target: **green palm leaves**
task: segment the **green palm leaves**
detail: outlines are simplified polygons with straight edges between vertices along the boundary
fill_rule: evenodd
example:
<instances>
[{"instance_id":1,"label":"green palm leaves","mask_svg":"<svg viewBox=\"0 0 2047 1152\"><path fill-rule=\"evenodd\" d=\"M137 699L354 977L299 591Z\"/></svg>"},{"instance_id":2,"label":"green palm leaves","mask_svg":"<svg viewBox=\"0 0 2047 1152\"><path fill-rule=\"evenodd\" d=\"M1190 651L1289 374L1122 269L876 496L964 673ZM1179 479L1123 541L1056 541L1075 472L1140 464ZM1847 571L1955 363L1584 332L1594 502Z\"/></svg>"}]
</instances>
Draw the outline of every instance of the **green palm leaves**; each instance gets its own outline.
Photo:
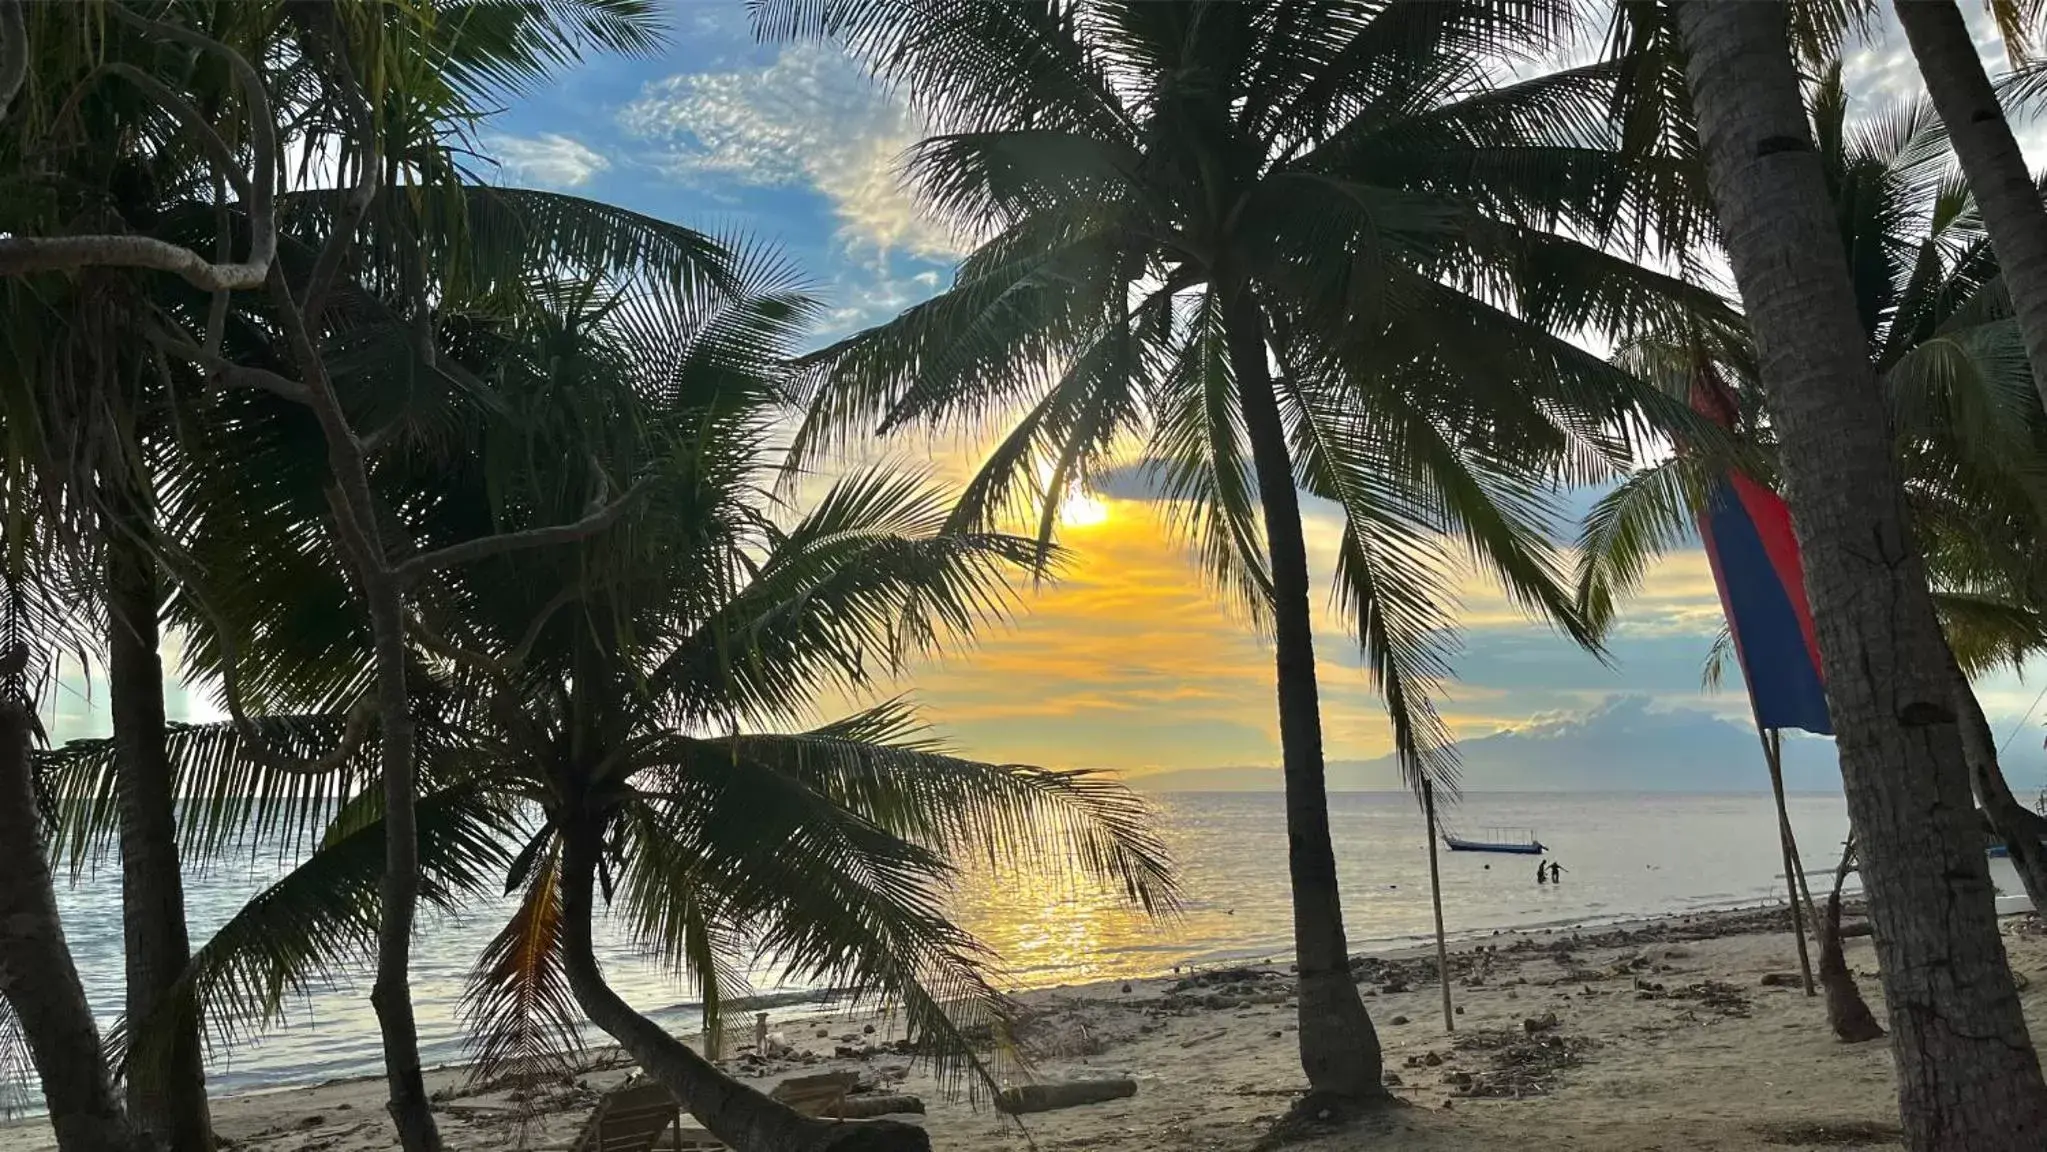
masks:
<instances>
[{"instance_id":1,"label":"green palm leaves","mask_svg":"<svg viewBox=\"0 0 2047 1152\"><path fill-rule=\"evenodd\" d=\"M919 477L872 470L843 476L799 509L773 496L785 473L775 438L789 360L816 308L788 269L772 256L552 197L505 200L546 220L588 219L588 252L701 253L702 274L678 277L652 258L630 275L533 281L508 309L496 285L440 305L438 372L460 385L449 394L392 398L394 421L425 405L433 425L376 471L379 498L402 514L422 547L568 521L622 489L634 496L606 531L563 546L452 567L416 585L413 683L422 790L417 809L425 897L447 907L498 891L521 894L514 913L478 962L466 1005L479 1077L545 1074L580 1045L582 1012L567 984L563 847L572 834L601 842L597 884L622 927L701 991L711 1020L753 968L779 979L846 988L899 1010L929 1052L953 1073L981 1066L980 1038L1006 1014L980 945L951 919L944 900L957 867L1068 861L1158 912L1171 907L1169 867L1138 800L1106 778L961 759L931 740L905 703L886 703L819 727L808 720L832 699L871 691L919 658L955 647L1013 604L1012 579L1043 558L1032 540L956 524L952 503ZM293 995L374 948L383 802L372 756L289 773L253 762L233 725L180 728L169 737L195 852L226 851L284 838L299 860L197 952L180 990L223 1042L279 1021ZM333 684L361 682L362 650L336 666L324 634L234 609L224 615L278 656L264 699L336 699ZM66 800L65 847L74 857L106 847L112 834L110 750L81 742L50 758ZM318 495L283 468L240 532L313 541ZM278 752L331 747L347 720L332 710L256 721ZM368 401L389 384L374 359L337 358L346 396ZM150 1026L137 1021L131 1043L151 1043ZM403 330L363 328L402 344Z\"/></svg>"},{"instance_id":2,"label":"green palm leaves","mask_svg":"<svg viewBox=\"0 0 2047 1152\"><path fill-rule=\"evenodd\" d=\"M1616 118L1651 49L1510 83L1501 63L1555 44L1572 17L1563 5L1308 3L788 3L755 5L765 32L834 35L939 127L906 158L907 174L934 210L982 242L940 296L806 359L799 454L829 451L852 434L916 423L1008 430L969 487L960 521L992 524L1023 511L1047 543L1063 495L1113 463L1145 460L1216 585L1261 614L1269 584L1219 293L1242 290L1256 299L1299 486L1333 504L1343 523L1336 596L1391 711L1409 774L1452 775L1447 735L1430 702L1454 652L1454 584L1473 568L1503 582L1516 600L1591 645L1556 539L1558 486L1621 475L1645 448L1641 429L1688 426L1683 406L1566 338L1583 333L1618 338L1689 315L1728 319L1717 297L1610 253L1699 234L1702 206L1682 193L1686 149Z\"/></svg>"}]
</instances>

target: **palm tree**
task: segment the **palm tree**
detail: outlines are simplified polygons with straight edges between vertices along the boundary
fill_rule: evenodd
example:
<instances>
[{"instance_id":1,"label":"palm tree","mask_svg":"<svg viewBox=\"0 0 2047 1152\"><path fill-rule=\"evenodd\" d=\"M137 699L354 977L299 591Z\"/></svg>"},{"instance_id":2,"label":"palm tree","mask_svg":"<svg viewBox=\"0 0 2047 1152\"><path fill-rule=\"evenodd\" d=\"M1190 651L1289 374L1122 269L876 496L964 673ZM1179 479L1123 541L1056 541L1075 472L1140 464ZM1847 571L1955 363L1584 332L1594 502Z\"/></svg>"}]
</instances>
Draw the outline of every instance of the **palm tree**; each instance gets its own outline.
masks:
<instances>
[{"instance_id":1,"label":"palm tree","mask_svg":"<svg viewBox=\"0 0 2047 1152\"><path fill-rule=\"evenodd\" d=\"M62 1152L140 1152L149 1146L131 1125L102 1054L99 1034L58 916L49 857L45 850L45 799L38 790L31 749L43 736L34 705L49 672L49 656L77 639L76 620L88 615L79 583L68 577L82 550L48 523L15 514L0 525L0 706L0 994L0 1070L17 1075L29 1064L41 1078L44 1099ZM11 466L0 470L0 490L15 508L40 505L50 494L33 471Z\"/></svg>"},{"instance_id":2,"label":"palm tree","mask_svg":"<svg viewBox=\"0 0 2047 1152\"><path fill-rule=\"evenodd\" d=\"M2027 891L2047 903L2047 861L2037 847L2047 821L2016 801L1998 768L1995 744L1967 676L2006 663L2016 666L2043 646L2040 576L2029 545L2047 503L2047 428L1998 266L1967 187L1947 172L1950 159L1941 122L1925 102L1907 104L1852 131L1847 124L1847 97L1836 62L1812 94L1812 125L1849 266L1871 361L1889 401L1913 524L1927 555L1939 616L1957 659L1954 693L1975 792L1993 827L2005 839ZM1617 598L1640 581L1648 557L1685 541L1703 504L1710 464L1689 454L1637 472L1596 506L1580 542L1580 598L1592 620L1610 623ZM1677 332L1639 341L1623 353L1625 363L1683 395L1701 370L1734 383L1742 393L1750 443L1763 453L1750 467L1773 468L1774 444L1762 413L1754 350L1746 336L1719 345Z\"/></svg>"},{"instance_id":3,"label":"palm tree","mask_svg":"<svg viewBox=\"0 0 2047 1152\"><path fill-rule=\"evenodd\" d=\"M421 590L415 627L422 747L421 853L428 896L523 888L522 908L479 964L473 1004L480 1075L558 1068L583 1013L611 1034L719 1135L738 1148L805 1148L887 1138L921 1147L921 1131L810 1122L730 1079L628 1007L605 982L589 945L598 884L637 934L698 984L714 1017L742 941L765 947L786 975L856 987L901 1006L918 1040L954 1070L977 1069L966 1026L1002 1023L1005 1007L980 974L981 949L946 918L939 900L955 859L972 852L1010 860L1058 844L1153 907L1169 899L1164 860L1129 793L1088 775L980 764L947 755L918 734L910 712L894 702L807 732L762 731L801 718L824 687L858 688L916 654L963 639L976 620L1007 602L1003 574L1036 555L1029 540L945 529L945 505L917 481L875 473L851 476L791 523L760 502L775 480L765 437L780 400L780 365L813 307L773 264L741 262L732 288L565 285L509 312L442 303L442 362L490 393L484 412L435 417L441 438L380 471L381 490L431 548L512 516L547 523L581 498L591 468L636 486L642 497L612 529L575 547L464 567ZM243 756L237 727L180 730L171 742L198 840L235 839L251 788L280 783L320 847L202 947L180 988L225 1039L275 1018L282 995L374 939L381 793L360 756L317 778L267 778ZM75 842L105 836L105 744L81 743L52 758ZM335 714L270 724L309 745L331 740L347 719Z\"/></svg>"},{"instance_id":4,"label":"palm tree","mask_svg":"<svg viewBox=\"0 0 2047 1152\"><path fill-rule=\"evenodd\" d=\"M1947 128L2007 280L2013 309L2018 316L2040 401L2047 406L2047 210L1958 5L1949 0L1894 0L1894 7L1934 105ZM1988 4L2014 60L2027 50L2036 6L2004 0Z\"/></svg>"},{"instance_id":5,"label":"palm tree","mask_svg":"<svg viewBox=\"0 0 2047 1152\"><path fill-rule=\"evenodd\" d=\"M121 790L128 1016L151 1019L189 957L165 743L157 619L167 594L163 553L178 546L162 532L156 471L180 450L172 397L148 347L109 334L150 329L167 296L162 284L138 275L98 274L78 285L64 276L7 285L13 316L9 371L32 387L8 394L14 417L47 425L45 467L67 480L80 504L99 510L95 531L104 554L109 694L124 765ZM466 124L485 100L532 82L591 46L644 51L657 31L642 0L470 4L452 0L436 7L380 10L352 44L304 11L202 3L177 4L164 17L243 48L246 58L279 65L265 86L282 94L280 123L314 126L283 145L350 156L374 145L346 139L352 125L334 77L348 73L351 53L386 82L375 94L386 165L414 181L448 178L446 126ZM45 195L11 194L7 232L42 235L52 226L159 234L192 217L214 230L224 174L149 88L159 72L183 86L182 56L166 74L164 38L136 31L133 18L79 23L82 7L42 5L26 29L41 49L6 138L9 178ZM179 1044L127 1070L128 1099L139 1125L178 1152L212 1146L196 1025L187 1021ZM218 70L214 87L184 95L205 108L235 105L231 70ZM214 334L227 313L202 299L190 330ZM249 123L226 131L237 146L248 140L256 168L282 161L253 153L258 129Z\"/></svg>"},{"instance_id":6,"label":"palm tree","mask_svg":"<svg viewBox=\"0 0 2047 1152\"><path fill-rule=\"evenodd\" d=\"M1035 514L1043 542L1065 494L1138 445L1214 580L1274 634L1304 1069L1318 1099L1382 1096L1379 1043L1352 980L1330 836L1300 489L1333 505L1343 520L1334 593L1388 708L1406 778L1450 785L1455 761L1431 698L1455 630L1448 585L1467 558L1584 645L1594 642L1568 595L1549 535L1555 482L1624 470L1640 420L1684 424L1684 411L1557 333L1625 329L1715 299L1601 248L1653 234L1680 249L1695 229L1682 189L1683 158L1609 113L1635 61L1629 58L1507 82L1504 61L1536 57L1571 24L1569 5L1176 2L1071 4L902 0L764 0L755 13L769 35L830 34L911 98L940 131L913 149L908 169L933 208L980 244L937 298L809 357L800 452L829 450L847 432L923 423L1011 427L968 489L956 522L988 527L1019 506Z\"/></svg>"},{"instance_id":7,"label":"palm tree","mask_svg":"<svg viewBox=\"0 0 2047 1152\"><path fill-rule=\"evenodd\" d=\"M1788 12L1782 3L1684 4L1675 10L1709 183L1755 340L1811 597L1827 689L1876 937L1896 1056L1904 1130L1912 1148L2032 1148L2047 1135L2047 1091L1999 940L1981 837L1973 822L1946 649L1906 510L1894 446L1882 408L1833 207L1809 128L1787 39Z\"/></svg>"}]
</instances>

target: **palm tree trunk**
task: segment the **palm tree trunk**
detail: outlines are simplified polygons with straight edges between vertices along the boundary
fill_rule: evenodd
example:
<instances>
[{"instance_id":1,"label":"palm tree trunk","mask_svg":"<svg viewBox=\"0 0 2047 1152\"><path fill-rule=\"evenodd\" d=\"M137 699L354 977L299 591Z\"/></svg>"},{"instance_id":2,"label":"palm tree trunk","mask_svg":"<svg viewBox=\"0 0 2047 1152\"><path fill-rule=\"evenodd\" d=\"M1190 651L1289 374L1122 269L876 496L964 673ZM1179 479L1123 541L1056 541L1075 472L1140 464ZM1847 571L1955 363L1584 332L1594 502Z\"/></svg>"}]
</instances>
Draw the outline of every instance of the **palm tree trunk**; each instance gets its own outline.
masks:
<instances>
[{"instance_id":1,"label":"palm tree trunk","mask_svg":"<svg viewBox=\"0 0 2047 1152\"><path fill-rule=\"evenodd\" d=\"M1710 187L1757 346L1806 574L1850 812L1859 846L1894 1042L1903 1128L1913 1149L2037 1149L2047 1143L2047 1092L1998 934L1982 839L1975 824L1944 642L1904 508L1893 448L1787 41L1784 3L1685 1L1676 11Z\"/></svg>"},{"instance_id":2,"label":"palm tree trunk","mask_svg":"<svg viewBox=\"0 0 2047 1152\"><path fill-rule=\"evenodd\" d=\"M1273 587L1277 694L1280 724L1299 999L1300 1052L1311 1093L1356 1099L1384 1097L1382 1051L1351 974L1329 823L1305 544L1289 449L1276 400L1261 311L1247 288L1224 296L1224 319L1229 355L1245 417L1260 494Z\"/></svg>"},{"instance_id":3,"label":"palm tree trunk","mask_svg":"<svg viewBox=\"0 0 2047 1152\"><path fill-rule=\"evenodd\" d=\"M1854 839L1851 835L1836 870L1825 913L1818 926L1820 941L1819 978L1825 992L1828 1021L1838 1039L1845 1043L1859 1043L1881 1038L1886 1034L1874 1018L1846 962L1841 932L1842 901L1841 892L1845 878L1855 859Z\"/></svg>"},{"instance_id":4,"label":"palm tree trunk","mask_svg":"<svg viewBox=\"0 0 2047 1152\"><path fill-rule=\"evenodd\" d=\"M166 747L158 616L161 599L153 556L118 527L107 533L106 590L109 611L108 678L113 725L123 879L122 898L126 969L126 1014L132 1028L149 1035L131 1050L127 1078L127 1102L131 1119L154 1143L173 1152L205 1152L213 1147L197 1017L171 1003L172 990L190 958L170 763ZM158 1018L167 1007L176 1015Z\"/></svg>"},{"instance_id":5,"label":"palm tree trunk","mask_svg":"<svg viewBox=\"0 0 2047 1152\"><path fill-rule=\"evenodd\" d=\"M363 580L373 631L380 731L380 761L385 803L386 864L381 884L377 972L370 997L379 1021L389 1095L387 1106L405 1152L439 1152L442 1146L423 1080L414 1010L409 988L409 958L420 885L416 827L414 735L407 684L402 593L396 580L387 574L365 573Z\"/></svg>"},{"instance_id":6,"label":"palm tree trunk","mask_svg":"<svg viewBox=\"0 0 2047 1152\"><path fill-rule=\"evenodd\" d=\"M94 1020L64 936L42 839L29 755L33 717L20 701L0 699L0 993L13 1009L29 1045L61 1152L142 1152L147 1146L131 1127L113 1087Z\"/></svg>"},{"instance_id":7,"label":"palm tree trunk","mask_svg":"<svg viewBox=\"0 0 2047 1152\"><path fill-rule=\"evenodd\" d=\"M1935 108L1947 129L1966 181L1981 213L2020 327L2037 390L2047 404L2047 209L1993 89L1964 18L1954 0L1895 0L1895 8Z\"/></svg>"},{"instance_id":8,"label":"palm tree trunk","mask_svg":"<svg viewBox=\"0 0 2047 1152\"><path fill-rule=\"evenodd\" d=\"M588 1017L609 1035L714 1136L739 1152L929 1152L930 1139L921 1127L890 1121L838 1123L807 1117L732 1078L632 1008L605 982L593 949L594 879L599 846L597 830L584 824L566 828L563 867L564 962L573 993Z\"/></svg>"},{"instance_id":9,"label":"palm tree trunk","mask_svg":"<svg viewBox=\"0 0 2047 1152\"><path fill-rule=\"evenodd\" d=\"M1963 747L1973 793L1991 829L2003 840L2025 892L2039 911L2047 908L2047 819L2018 803L2001 771L1994 735L1971 684L1950 655L1950 670Z\"/></svg>"}]
</instances>

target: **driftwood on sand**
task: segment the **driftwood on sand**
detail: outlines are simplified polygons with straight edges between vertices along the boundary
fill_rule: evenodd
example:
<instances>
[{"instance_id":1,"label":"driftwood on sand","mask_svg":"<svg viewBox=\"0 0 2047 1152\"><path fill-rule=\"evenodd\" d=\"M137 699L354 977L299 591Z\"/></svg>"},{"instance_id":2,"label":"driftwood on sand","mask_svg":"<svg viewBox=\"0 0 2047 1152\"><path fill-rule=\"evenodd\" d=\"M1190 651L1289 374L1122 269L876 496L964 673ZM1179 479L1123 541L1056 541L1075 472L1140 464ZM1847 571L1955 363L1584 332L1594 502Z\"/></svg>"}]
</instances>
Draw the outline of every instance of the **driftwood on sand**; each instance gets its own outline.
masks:
<instances>
[{"instance_id":1,"label":"driftwood on sand","mask_svg":"<svg viewBox=\"0 0 2047 1152\"><path fill-rule=\"evenodd\" d=\"M846 1096L838 1105L834 1112L835 1116L842 1119L858 1119L905 1114L925 1114L925 1104L918 1096L896 1093L878 1093L880 1094Z\"/></svg>"},{"instance_id":2,"label":"driftwood on sand","mask_svg":"<svg viewBox=\"0 0 2047 1152\"><path fill-rule=\"evenodd\" d=\"M1134 1096L1137 1090L1136 1081L1125 1078L1116 1078L1040 1083L1013 1087L1002 1090L996 1097L995 1106L999 1112L1009 1115L1041 1112L1109 1101Z\"/></svg>"}]
</instances>

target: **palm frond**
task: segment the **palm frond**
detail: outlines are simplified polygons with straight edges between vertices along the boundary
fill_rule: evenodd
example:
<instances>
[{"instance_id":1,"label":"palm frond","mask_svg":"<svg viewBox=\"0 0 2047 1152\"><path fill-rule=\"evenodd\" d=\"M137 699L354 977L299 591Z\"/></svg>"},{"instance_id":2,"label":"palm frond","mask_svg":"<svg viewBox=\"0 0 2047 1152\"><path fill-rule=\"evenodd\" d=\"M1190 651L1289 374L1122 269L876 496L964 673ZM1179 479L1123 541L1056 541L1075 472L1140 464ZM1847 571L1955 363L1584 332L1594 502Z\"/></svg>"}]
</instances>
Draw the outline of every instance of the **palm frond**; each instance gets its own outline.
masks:
<instances>
[{"instance_id":1,"label":"palm frond","mask_svg":"<svg viewBox=\"0 0 2047 1152\"><path fill-rule=\"evenodd\" d=\"M855 989L855 1001L901 1012L911 1036L947 1082L968 1075L972 1087L995 1082L971 1035L1006 1027L1010 1008L983 974L993 957L944 913L944 896L953 868L942 856L832 802L787 773L735 757L731 745L696 745L672 739L661 750L678 754L635 778L647 815L627 825L652 828L687 851L645 854L636 867L666 862L665 885L695 886L722 921L771 960L782 981Z\"/></svg>"},{"instance_id":2,"label":"palm frond","mask_svg":"<svg viewBox=\"0 0 2047 1152\"><path fill-rule=\"evenodd\" d=\"M1697 517L1707 506L1709 473L1696 456L1681 454L1634 473L1595 503L1581 525L1577 546L1578 558L1577 600L1589 624L1600 633L1608 631L1616 619L1619 603L1639 587L1654 559L1684 544L1696 531Z\"/></svg>"},{"instance_id":3,"label":"palm frond","mask_svg":"<svg viewBox=\"0 0 2047 1152\"><path fill-rule=\"evenodd\" d=\"M240 732L233 723L168 724L164 741L173 772L172 791L178 798L181 845L187 858L202 860L235 849L270 845L284 853L295 853L333 817L343 802L367 789L377 761L373 744L331 771L317 774L275 770L245 753ZM55 790L60 820L51 847L53 858L68 860L74 873L114 852L119 834L114 740L110 737L78 740L38 754L39 767ZM276 755L311 759L338 745L348 720L339 714L263 717L254 723Z\"/></svg>"},{"instance_id":4,"label":"palm frond","mask_svg":"<svg viewBox=\"0 0 2047 1152\"><path fill-rule=\"evenodd\" d=\"M34 1062L18 1018L7 1000L0 998L0 1117L11 1118L35 1106L38 1100L28 1087L36 1083Z\"/></svg>"},{"instance_id":5,"label":"palm frond","mask_svg":"<svg viewBox=\"0 0 2047 1152\"><path fill-rule=\"evenodd\" d=\"M1027 538L991 533L944 532L947 510L940 494L915 475L872 470L841 479L789 532L776 534L750 582L674 648L649 677L653 690L694 720L787 716L804 706L821 683L858 688L876 671L895 671L909 658L965 641L976 623L1006 614L1011 597L1006 577L1034 563L1040 550Z\"/></svg>"},{"instance_id":6,"label":"palm frond","mask_svg":"<svg viewBox=\"0 0 2047 1152\"><path fill-rule=\"evenodd\" d=\"M1712 642L1702 664L1701 677L1701 691L1718 692L1724 683L1726 666L1737 657L1729 624L1723 621Z\"/></svg>"},{"instance_id":7,"label":"palm frond","mask_svg":"<svg viewBox=\"0 0 2047 1152\"><path fill-rule=\"evenodd\" d=\"M1053 129L1083 129L1105 138L1134 137L1136 129L1103 60L1081 37L1076 6L1048 0L748 0L757 30L769 40L823 35L843 43L885 83L901 89L938 125L996 121Z\"/></svg>"},{"instance_id":8,"label":"palm frond","mask_svg":"<svg viewBox=\"0 0 2047 1152\"><path fill-rule=\"evenodd\" d=\"M2020 670L2028 659L2047 651L2047 616L2027 605L1996 596L1937 590L1933 596L1948 642L1964 672L1971 677L1989 674L2000 669Z\"/></svg>"},{"instance_id":9,"label":"palm frond","mask_svg":"<svg viewBox=\"0 0 2047 1152\"><path fill-rule=\"evenodd\" d=\"M166 1021L176 1013L198 1011L213 1043L230 1047L288 1019L292 999L356 973L374 955L384 866L384 829L379 819L329 841L251 899L198 948L165 1004ZM484 891L509 859L504 844L515 826L501 804L473 780L421 796L416 809L423 898L431 905L451 910L467 895ZM160 1043L167 1033L149 1021L126 1021L108 1041L119 1049Z\"/></svg>"},{"instance_id":10,"label":"palm frond","mask_svg":"<svg viewBox=\"0 0 2047 1152\"><path fill-rule=\"evenodd\" d=\"M441 63L453 85L478 97L526 96L552 76L577 66L589 50L628 56L651 56L660 48L666 28L661 6L651 0L457 0L440 8L434 37L442 48Z\"/></svg>"},{"instance_id":11,"label":"palm frond","mask_svg":"<svg viewBox=\"0 0 2047 1152\"><path fill-rule=\"evenodd\" d=\"M948 754L902 700L892 700L807 733L788 735L744 734L709 742L736 760L781 771L827 801L953 860L980 858L994 869L1027 867L1050 859L1076 862L1087 874L1117 888L1150 914L1174 907L1172 869L1163 845L1151 829L1154 814L1143 800L1117 781L1086 770L1054 771L1023 765L991 765Z\"/></svg>"},{"instance_id":12,"label":"palm frond","mask_svg":"<svg viewBox=\"0 0 2047 1152\"><path fill-rule=\"evenodd\" d=\"M1249 451L1219 307L1212 293L1203 292L1189 310L1179 350L1167 372L1157 378L1148 402L1153 414L1153 431L1147 447L1150 472L1159 484L1169 525L1192 541L1203 576L1234 606L1261 627L1269 617L1272 592L1259 508L1249 464Z\"/></svg>"},{"instance_id":13,"label":"palm frond","mask_svg":"<svg viewBox=\"0 0 2047 1152\"><path fill-rule=\"evenodd\" d=\"M558 849L551 840L531 869L524 897L504 928L487 944L471 974L460 1009L466 1032L465 1049L472 1063L469 1074L472 1083L534 1086L571 1074L582 1048L579 1026L583 1015L568 985L563 956L563 916Z\"/></svg>"}]
</instances>

